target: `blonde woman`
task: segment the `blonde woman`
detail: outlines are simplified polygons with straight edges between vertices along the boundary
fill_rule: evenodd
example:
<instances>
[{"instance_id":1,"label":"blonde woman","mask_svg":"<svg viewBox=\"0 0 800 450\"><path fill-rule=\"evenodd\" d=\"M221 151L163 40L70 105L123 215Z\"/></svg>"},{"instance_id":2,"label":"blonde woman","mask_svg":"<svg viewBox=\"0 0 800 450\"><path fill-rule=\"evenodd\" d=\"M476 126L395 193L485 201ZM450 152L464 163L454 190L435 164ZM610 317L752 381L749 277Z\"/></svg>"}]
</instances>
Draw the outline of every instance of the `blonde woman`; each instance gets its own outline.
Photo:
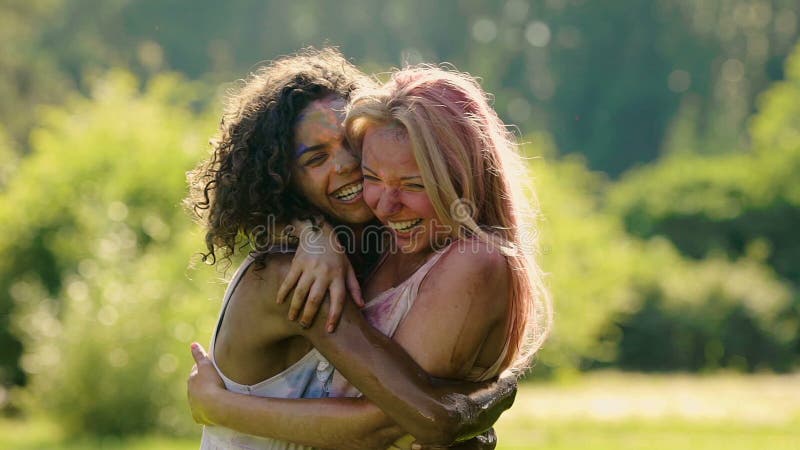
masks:
<instances>
[{"instance_id":1,"label":"blonde woman","mask_svg":"<svg viewBox=\"0 0 800 450\"><path fill-rule=\"evenodd\" d=\"M365 288L366 298L404 280L402 267L413 267L416 260L441 260L420 286L419 297L430 296L430 300L419 300L403 320L412 324L423 320L431 324L445 316L456 327L435 338L453 342L452 349L440 344L429 346L442 356L430 361L443 369L432 374L474 380L486 379L507 368L520 372L526 369L532 354L542 343L551 322L548 292L543 286L541 272L531 257L536 244L524 190L526 176L511 135L488 103L484 92L473 78L466 74L425 66L397 71L383 88L362 91L355 96L345 126L354 148L361 148L365 201L379 220L391 230L398 251L387 254ZM408 326L400 329L395 337L400 343ZM420 335L412 328L410 334Z\"/></svg>"}]
</instances>

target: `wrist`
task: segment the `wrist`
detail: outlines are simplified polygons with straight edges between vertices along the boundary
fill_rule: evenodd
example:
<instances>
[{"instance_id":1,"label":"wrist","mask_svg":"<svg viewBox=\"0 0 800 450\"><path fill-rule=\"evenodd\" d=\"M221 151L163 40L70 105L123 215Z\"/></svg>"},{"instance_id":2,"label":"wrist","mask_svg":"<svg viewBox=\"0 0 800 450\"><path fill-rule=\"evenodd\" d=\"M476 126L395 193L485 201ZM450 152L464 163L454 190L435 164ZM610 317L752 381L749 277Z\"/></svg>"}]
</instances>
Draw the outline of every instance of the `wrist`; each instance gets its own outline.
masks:
<instances>
[{"instance_id":1,"label":"wrist","mask_svg":"<svg viewBox=\"0 0 800 450\"><path fill-rule=\"evenodd\" d=\"M228 391L218 386L211 386L203 390L203 391L199 396L199 412L201 417L205 424L212 425L219 425L224 426L224 417L221 413L222 408L221 406Z\"/></svg>"},{"instance_id":2,"label":"wrist","mask_svg":"<svg viewBox=\"0 0 800 450\"><path fill-rule=\"evenodd\" d=\"M333 251L336 253L344 253L344 248L338 240L334 228L321 216L314 216L303 220L296 220L292 222L293 231L292 235L296 237L300 246L307 246L309 253L322 253L328 251Z\"/></svg>"},{"instance_id":3,"label":"wrist","mask_svg":"<svg viewBox=\"0 0 800 450\"><path fill-rule=\"evenodd\" d=\"M299 238L302 233L319 233L322 227L327 224L322 215L314 215L301 219L295 219L290 222L290 226L292 227L292 234Z\"/></svg>"}]
</instances>

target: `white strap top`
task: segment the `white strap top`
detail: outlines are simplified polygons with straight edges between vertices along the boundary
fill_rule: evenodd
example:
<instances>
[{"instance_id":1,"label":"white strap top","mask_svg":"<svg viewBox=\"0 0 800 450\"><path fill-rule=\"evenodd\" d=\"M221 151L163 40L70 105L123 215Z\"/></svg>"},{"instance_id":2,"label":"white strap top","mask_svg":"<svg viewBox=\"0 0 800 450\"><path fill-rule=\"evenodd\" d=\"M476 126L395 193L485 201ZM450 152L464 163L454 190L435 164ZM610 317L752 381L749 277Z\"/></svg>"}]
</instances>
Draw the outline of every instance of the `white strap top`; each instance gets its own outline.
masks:
<instances>
[{"instance_id":1,"label":"white strap top","mask_svg":"<svg viewBox=\"0 0 800 450\"><path fill-rule=\"evenodd\" d=\"M332 395L329 388L333 373L333 366L314 348L299 360L285 370L267 379L252 385L244 385L231 380L219 369L214 358L216 338L231 297L243 275L254 261L249 255L234 275L226 290L220 315L210 346L209 357L223 380L227 390L247 395L278 398L321 398L340 395ZM311 450L311 447L247 434L223 427L213 426L205 426L201 442L201 450L233 449L282 450Z\"/></svg>"}]
</instances>

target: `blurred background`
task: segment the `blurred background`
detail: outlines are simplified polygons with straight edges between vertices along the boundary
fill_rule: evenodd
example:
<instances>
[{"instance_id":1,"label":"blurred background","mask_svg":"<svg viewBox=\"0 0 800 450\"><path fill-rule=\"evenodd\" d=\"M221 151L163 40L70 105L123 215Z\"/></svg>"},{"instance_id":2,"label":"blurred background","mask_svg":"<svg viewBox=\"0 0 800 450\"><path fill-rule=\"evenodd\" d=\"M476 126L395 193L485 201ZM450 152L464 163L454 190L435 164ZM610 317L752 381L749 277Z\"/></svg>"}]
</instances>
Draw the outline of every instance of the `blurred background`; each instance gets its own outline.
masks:
<instances>
[{"instance_id":1,"label":"blurred background","mask_svg":"<svg viewBox=\"0 0 800 450\"><path fill-rule=\"evenodd\" d=\"M368 73L379 73L409 62L447 62L480 78L501 117L516 127L531 165L543 214L541 260L556 302L556 327L518 395L516 405L498 422L499 448L796 448L800 436L800 312L800 7L796 0L545 0L341 1L7 0L0 5L0 341L0 448L197 448L199 427L193 424L185 401L185 380L192 363L187 345L194 340L208 343L225 285L223 273L198 262L204 236L179 206L186 191L184 174L208 154L225 93L260 63L309 45L333 44Z\"/></svg>"}]
</instances>

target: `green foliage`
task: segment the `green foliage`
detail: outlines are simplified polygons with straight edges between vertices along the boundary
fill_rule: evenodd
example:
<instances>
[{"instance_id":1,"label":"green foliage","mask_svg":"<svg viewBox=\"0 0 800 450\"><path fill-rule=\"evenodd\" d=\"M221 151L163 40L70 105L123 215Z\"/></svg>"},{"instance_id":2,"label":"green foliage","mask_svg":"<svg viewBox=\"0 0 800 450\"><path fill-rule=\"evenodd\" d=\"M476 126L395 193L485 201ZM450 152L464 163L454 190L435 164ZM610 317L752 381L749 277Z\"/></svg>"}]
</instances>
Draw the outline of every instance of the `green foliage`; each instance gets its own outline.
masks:
<instances>
[{"instance_id":1,"label":"green foliage","mask_svg":"<svg viewBox=\"0 0 800 450\"><path fill-rule=\"evenodd\" d=\"M661 164L641 169L627 176L610 196L610 207L622 216L630 233L644 237L664 235L674 242L683 253L699 259L716 252L736 257L748 254L765 259L783 276L796 283L800 282L800 265L797 258L800 253L800 244L795 237L800 221L800 204L795 193L800 185L794 173L800 166L800 151L785 152L775 151L710 157L685 155L666 159Z\"/></svg>"},{"instance_id":2,"label":"green foliage","mask_svg":"<svg viewBox=\"0 0 800 450\"><path fill-rule=\"evenodd\" d=\"M640 370L703 370L725 367L747 370L762 368L788 370L795 362L799 322L794 309L794 291L775 277L772 270L755 257L732 262L719 257L698 261L687 259L668 241L658 238L644 241L627 234L620 218L603 207L606 190L615 188L604 177L588 170L580 158L568 157L560 159L535 159L533 165L537 192L543 209L541 261L546 271L555 302L555 330L539 356L545 370L570 371L611 365ZM541 136L533 136L533 143L542 141ZM537 153L534 147L528 147L528 153Z\"/></svg>"},{"instance_id":3,"label":"green foliage","mask_svg":"<svg viewBox=\"0 0 800 450\"><path fill-rule=\"evenodd\" d=\"M96 82L91 99L74 98L67 107L48 110L42 127L33 134L34 152L20 164L19 170L0 197L0 219L6 226L0 241L0 254L20 256L1 260L3 305L15 304L14 329L26 348L19 363L29 378L29 401L58 418L70 433L123 434L159 428L178 432L189 427L188 413L181 407L185 394L185 377L191 364L187 343L194 339L203 340L212 327L216 302L203 301L221 295L221 283L209 284L213 270L187 269L190 255L199 250L200 234L179 206L185 191L184 173L198 161L213 122L191 114L191 101L204 92L177 76L155 77L141 94L133 76L114 71Z\"/></svg>"},{"instance_id":4,"label":"green foliage","mask_svg":"<svg viewBox=\"0 0 800 450\"><path fill-rule=\"evenodd\" d=\"M703 261L695 262L672 260L649 266L662 268L662 273L639 286L637 295L643 299L640 307L616 319L617 324L607 332L618 344L620 353L617 361L621 366L640 369L673 369L700 370L726 366L749 370L767 367L778 370L790 370L798 362L800 311L800 242L796 237L800 224L800 182L796 176L800 167L800 46L787 62L787 80L775 84L759 99L760 111L751 119L752 150L745 153L705 155L681 152L669 155L658 163L632 171L610 189L605 210L622 218L628 231L643 238L665 237L685 255ZM775 274L791 283L787 284L776 280Z\"/></svg>"},{"instance_id":5,"label":"green foliage","mask_svg":"<svg viewBox=\"0 0 800 450\"><path fill-rule=\"evenodd\" d=\"M575 157L569 157L560 161L547 158L532 160L532 169L537 195L542 208L543 220L541 224L541 263L548 274L547 282L553 294L555 317L554 330L540 354L540 359L546 367L554 369L577 369L585 359L607 360L614 357L606 348L599 346L596 337L618 310L626 310L633 299L629 291L631 273L630 269L636 256L631 239L624 234L621 224L612 216L602 214L598 208L599 195L606 184L604 178L587 170L583 161ZM528 147L527 154L537 154L537 150ZM534 143L542 140L542 136L533 136Z\"/></svg>"},{"instance_id":6,"label":"green foliage","mask_svg":"<svg viewBox=\"0 0 800 450\"><path fill-rule=\"evenodd\" d=\"M782 75L779 65L797 38L797 9L795 0L695 0L594 2L557 0L437 1L376 2L367 0L263 2L194 0L192 15L180 3L151 0L70 0L7 1L0 9L3 50L0 54L0 93L6 101L0 107L0 117L20 143L35 119L36 104L64 101L63 90L83 84L85 75L125 66L144 78L165 70L177 70L192 78L207 77L223 82L240 77L257 63L308 45L335 44L367 69L380 72L407 62L449 62L484 79L487 90L496 95L496 107L503 117L527 131L542 129L552 132L561 150L585 154L590 167L616 175L635 164L655 160L680 106L687 97L695 98L700 115L694 126L702 143L724 143L723 149L738 148L755 96Z\"/></svg>"},{"instance_id":7,"label":"green foliage","mask_svg":"<svg viewBox=\"0 0 800 450\"><path fill-rule=\"evenodd\" d=\"M11 139L17 143L24 143L35 120L35 113L40 103L53 102L62 102L74 86L60 63L59 57L46 44L44 36L47 32L47 23L57 22L64 12L63 8L64 0L33 0L29 1L11 0L0 5L0 98L4 98L0 105L0 121ZM27 150L21 146L17 150Z\"/></svg>"},{"instance_id":8,"label":"green foliage","mask_svg":"<svg viewBox=\"0 0 800 450\"><path fill-rule=\"evenodd\" d=\"M641 273L635 283L636 296L640 299L635 309L620 313L599 340L613 343L618 352L614 365L622 368L640 370L681 370L696 371L713 370L723 367L746 371L769 369L781 371L790 370L797 361L795 347L800 324L793 310L794 294L789 286L776 279L773 272L758 261L744 260L733 262L717 257L697 262L681 258L669 244L659 240L648 242L648 256L643 262L649 265L649 273Z\"/></svg>"},{"instance_id":9,"label":"green foliage","mask_svg":"<svg viewBox=\"0 0 800 450\"><path fill-rule=\"evenodd\" d=\"M612 191L609 198L609 207L613 212L622 216L628 230L633 234L644 237L663 235L675 243L682 252L698 259L717 252L734 257L748 254L765 259L780 275L800 285L800 241L796 237L800 222L800 148L800 46L793 57L787 61L787 81L775 83L760 99L760 111L751 119L752 149L749 153L712 156L685 154L670 155L658 164L631 171Z\"/></svg>"}]
</instances>

